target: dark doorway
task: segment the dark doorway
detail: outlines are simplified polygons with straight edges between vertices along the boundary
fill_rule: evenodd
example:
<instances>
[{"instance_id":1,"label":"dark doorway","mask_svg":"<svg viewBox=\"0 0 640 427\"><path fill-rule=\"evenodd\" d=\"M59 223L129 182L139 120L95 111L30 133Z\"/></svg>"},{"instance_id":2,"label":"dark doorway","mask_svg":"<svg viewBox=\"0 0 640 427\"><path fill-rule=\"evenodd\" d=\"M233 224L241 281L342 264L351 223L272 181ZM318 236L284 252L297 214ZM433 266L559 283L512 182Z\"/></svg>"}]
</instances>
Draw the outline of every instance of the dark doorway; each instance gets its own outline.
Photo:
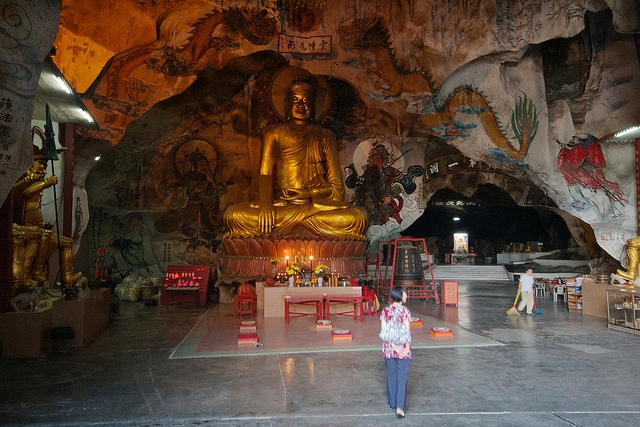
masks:
<instances>
[{"instance_id":1,"label":"dark doorway","mask_svg":"<svg viewBox=\"0 0 640 427\"><path fill-rule=\"evenodd\" d=\"M527 242L541 242L543 252L567 248L572 238L565 221L556 213L544 206L518 206L508 193L493 185L481 185L471 198L448 189L439 190L430 199L423 215L401 234L406 236L427 238L430 248L430 252L437 256L437 261L443 262L445 253L451 252L453 247L453 233L460 232L468 233L470 250L478 255L479 262L507 250L514 244L523 244L526 248Z\"/></svg>"}]
</instances>

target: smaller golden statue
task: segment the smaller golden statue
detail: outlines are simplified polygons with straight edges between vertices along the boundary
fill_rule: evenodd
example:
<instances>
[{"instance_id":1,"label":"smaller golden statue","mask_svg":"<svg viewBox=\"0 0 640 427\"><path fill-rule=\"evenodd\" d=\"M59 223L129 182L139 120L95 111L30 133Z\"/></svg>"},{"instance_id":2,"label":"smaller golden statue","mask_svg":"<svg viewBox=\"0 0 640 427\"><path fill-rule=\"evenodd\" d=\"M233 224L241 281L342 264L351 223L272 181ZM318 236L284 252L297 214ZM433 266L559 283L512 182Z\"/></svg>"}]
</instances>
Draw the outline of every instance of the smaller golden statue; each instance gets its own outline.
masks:
<instances>
[{"instance_id":1,"label":"smaller golden statue","mask_svg":"<svg viewBox=\"0 0 640 427\"><path fill-rule=\"evenodd\" d=\"M638 266L640 262L640 236L627 239L627 248L626 252L627 256L627 270L623 271L618 269L616 272L617 275L629 281L633 281L637 278Z\"/></svg>"},{"instance_id":2,"label":"smaller golden statue","mask_svg":"<svg viewBox=\"0 0 640 427\"><path fill-rule=\"evenodd\" d=\"M264 130L258 185L259 198L257 202L234 205L225 210L224 219L228 238L275 237L309 238L317 237L364 240L368 224L368 217L364 209L344 203L344 191L335 134L314 122L316 115L316 92L317 80L309 76L295 78L288 88L285 99L285 123L273 125Z\"/></svg>"},{"instance_id":3,"label":"smaller golden statue","mask_svg":"<svg viewBox=\"0 0 640 427\"><path fill-rule=\"evenodd\" d=\"M54 175L46 179L46 162L43 151L34 145L34 160L33 164L13 187L14 205L14 223L12 227L14 244L13 271L14 292L22 285L42 284L47 278L45 274L45 266L49 258L60 245L62 282L69 287L82 277L81 273L73 274L72 240L64 236L58 236L52 232L53 224L45 223L42 215L41 202L43 191L48 188L57 184L58 178Z\"/></svg>"}]
</instances>

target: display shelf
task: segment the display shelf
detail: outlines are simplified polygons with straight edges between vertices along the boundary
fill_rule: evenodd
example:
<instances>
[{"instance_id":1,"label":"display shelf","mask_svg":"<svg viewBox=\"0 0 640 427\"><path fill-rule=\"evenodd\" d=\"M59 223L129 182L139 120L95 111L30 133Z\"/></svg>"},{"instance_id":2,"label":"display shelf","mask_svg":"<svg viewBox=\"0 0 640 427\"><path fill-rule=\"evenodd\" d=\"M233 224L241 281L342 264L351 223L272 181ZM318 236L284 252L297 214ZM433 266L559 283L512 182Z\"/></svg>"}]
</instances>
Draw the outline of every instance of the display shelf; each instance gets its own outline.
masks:
<instances>
[{"instance_id":1,"label":"display shelf","mask_svg":"<svg viewBox=\"0 0 640 427\"><path fill-rule=\"evenodd\" d=\"M195 298L195 305L205 306L207 301L207 290L210 277L210 267L205 265L169 265L166 270L161 297L161 304L164 305L170 302L187 302Z\"/></svg>"},{"instance_id":2,"label":"display shelf","mask_svg":"<svg viewBox=\"0 0 640 427\"><path fill-rule=\"evenodd\" d=\"M165 278L163 284L164 288L183 288L198 289L202 286L206 286L209 279L210 267L202 265L169 265L165 274Z\"/></svg>"},{"instance_id":3,"label":"display shelf","mask_svg":"<svg viewBox=\"0 0 640 427\"><path fill-rule=\"evenodd\" d=\"M621 286L607 289L608 328L640 335L640 288L633 286Z\"/></svg>"},{"instance_id":4,"label":"display shelf","mask_svg":"<svg viewBox=\"0 0 640 427\"><path fill-rule=\"evenodd\" d=\"M570 281L568 280L566 284L567 292L567 303L569 310L582 310L582 284L575 281Z\"/></svg>"}]
</instances>

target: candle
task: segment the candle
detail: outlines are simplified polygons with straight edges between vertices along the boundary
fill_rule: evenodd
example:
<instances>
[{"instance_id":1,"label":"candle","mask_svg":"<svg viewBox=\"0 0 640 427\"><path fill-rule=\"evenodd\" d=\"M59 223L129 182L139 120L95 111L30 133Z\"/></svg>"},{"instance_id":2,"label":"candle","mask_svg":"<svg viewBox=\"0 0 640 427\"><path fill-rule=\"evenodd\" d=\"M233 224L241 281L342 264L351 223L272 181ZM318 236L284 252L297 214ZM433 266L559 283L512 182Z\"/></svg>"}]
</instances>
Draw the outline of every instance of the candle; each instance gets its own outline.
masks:
<instances>
[{"instance_id":1,"label":"candle","mask_svg":"<svg viewBox=\"0 0 640 427\"><path fill-rule=\"evenodd\" d=\"M286 258L287 264L287 269L289 266L289 256L288 255L284 258Z\"/></svg>"},{"instance_id":2,"label":"candle","mask_svg":"<svg viewBox=\"0 0 640 427\"><path fill-rule=\"evenodd\" d=\"M311 256L309 257L310 261L310 265L312 271L313 269L313 256Z\"/></svg>"}]
</instances>

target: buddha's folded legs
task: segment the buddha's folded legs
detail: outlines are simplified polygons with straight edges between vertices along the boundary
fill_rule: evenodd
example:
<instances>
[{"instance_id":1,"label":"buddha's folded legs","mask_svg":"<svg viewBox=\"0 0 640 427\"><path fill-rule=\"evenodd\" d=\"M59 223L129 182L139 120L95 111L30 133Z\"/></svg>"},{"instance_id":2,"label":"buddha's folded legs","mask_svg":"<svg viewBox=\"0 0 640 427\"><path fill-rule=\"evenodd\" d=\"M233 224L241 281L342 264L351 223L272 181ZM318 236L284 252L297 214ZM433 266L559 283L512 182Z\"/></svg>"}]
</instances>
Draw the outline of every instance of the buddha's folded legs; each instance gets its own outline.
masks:
<instances>
[{"instance_id":1,"label":"buddha's folded legs","mask_svg":"<svg viewBox=\"0 0 640 427\"><path fill-rule=\"evenodd\" d=\"M365 239L368 217L365 211L360 208L352 206L330 210L320 210L314 205L288 205L275 207L275 226L271 233L267 234L261 233L258 224L258 209L249 203L230 206L224 213L224 222L228 232L226 238L275 237L287 237L298 225L310 231L310 235L340 239L356 239L361 240Z\"/></svg>"},{"instance_id":2,"label":"buddha's folded legs","mask_svg":"<svg viewBox=\"0 0 640 427\"><path fill-rule=\"evenodd\" d=\"M368 225L368 214L362 209L355 206L350 206L346 208L333 211L321 212L304 219L302 223L305 227L311 230L317 235L331 238L346 239L353 239L362 240L366 239L366 232Z\"/></svg>"},{"instance_id":3,"label":"buddha's folded legs","mask_svg":"<svg viewBox=\"0 0 640 427\"><path fill-rule=\"evenodd\" d=\"M274 227L271 233L266 234L261 232L259 228L258 215L259 210L250 203L243 203L229 207L225 212L223 219L228 232L226 237L233 238L266 237L283 237L290 233L293 228L303 220L309 207L304 205L298 206L293 210L290 206L278 207L275 208L275 220Z\"/></svg>"}]
</instances>

